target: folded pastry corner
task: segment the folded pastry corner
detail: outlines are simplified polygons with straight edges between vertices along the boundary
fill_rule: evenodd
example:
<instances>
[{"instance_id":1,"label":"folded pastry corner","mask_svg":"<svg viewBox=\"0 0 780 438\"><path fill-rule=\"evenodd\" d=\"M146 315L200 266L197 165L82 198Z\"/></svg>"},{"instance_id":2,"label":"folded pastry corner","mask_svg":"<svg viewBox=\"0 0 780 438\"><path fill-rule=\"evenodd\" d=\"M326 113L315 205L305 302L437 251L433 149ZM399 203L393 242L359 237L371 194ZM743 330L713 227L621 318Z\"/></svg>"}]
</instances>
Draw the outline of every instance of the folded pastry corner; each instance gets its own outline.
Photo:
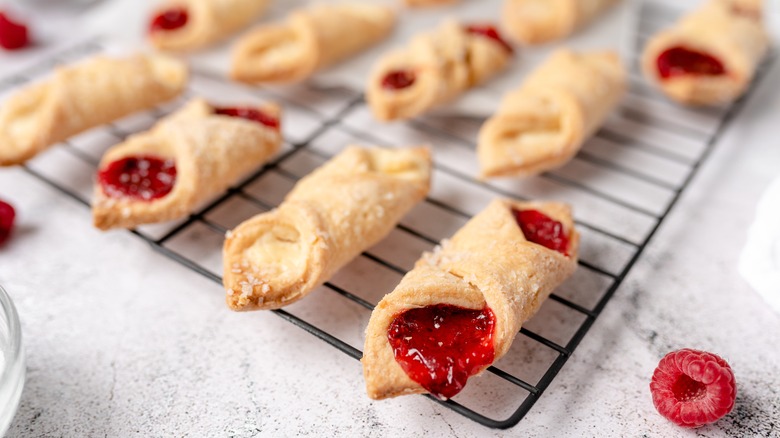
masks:
<instances>
[{"instance_id":1,"label":"folded pastry corner","mask_svg":"<svg viewBox=\"0 0 780 438\"><path fill-rule=\"evenodd\" d=\"M585 141L598 129L609 114L618 104L626 90L627 74L617 54L611 51L576 53L567 49L559 49L527 77L521 88L508 94L503 100L496 114L484 123L479 134L477 150L482 177L525 176L536 174L564 165L575 155Z\"/></svg>"},{"instance_id":2,"label":"folded pastry corner","mask_svg":"<svg viewBox=\"0 0 780 438\"><path fill-rule=\"evenodd\" d=\"M353 2L329 5L321 4L294 11L287 19L279 23L261 26L241 38L234 48L231 75L233 79L251 83L274 82L301 82L318 70L347 58L379 42L388 36L395 24L395 10L386 6Z\"/></svg>"},{"instance_id":3,"label":"folded pastry corner","mask_svg":"<svg viewBox=\"0 0 780 438\"><path fill-rule=\"evenodd\" d=\"M509 349L522 324L532 317L552 291L575 271L580 239L572 220L570 208L564 204L549 202L519 202L499 199L494 201L467 223L449 240L445 240L431 253L426 253L404 277L394 291L384 297L373 311L367 329L362 361L368 397L382 399L401 395L427 392L441 399L451 398L461 391L469 377L479 374L504 355Z\"/></svg>"},{"instance_id":4,"label":"folded pastry corner","mask_svg":"<svg viewBox=\"0 0 780 438\"><path fill-rule=\"evenodd\" d=\"M579 28L587 24L608 7L620 0L505 0L502 15L503 27L511 38L529 45L540 44L566 37Z\"/></svg>"},{"instance_id":5,"label":"folded pastry corner","mask_svg":"<svg viewBox=\"0 0 780 438\"><path fill-rule=\"evenodd\" d=\"M92 207L94 224L98 229L126 228L180 218L194 211L199 205L228 188L240 178L264 163L278 151L282 141L279 126L280 108L273 103L258 107L216 107L201 99L194 99L180 110L163 119L149 131L129 137L126 141L109 149L103 157L99 166Z\"/></svg>"},{"instance_id":6,"label":"folded pastry corner","mask_svg":"<svg viewBox=\"0 0 780 438\"><path fill-rule=\"evenodd\" d=\"M349 147L301 180L278 208L251 218L227 234L224 246L224 269L223 282L227 292L226 302L232 310L276 309L295 302L329 279L334 273L362 252L384 238L410 209L427 195L430 182L430 154L427 148L390 149Z\"/></svg>"},{"instance_id":7,"label":"folded pastry corner","mask_svg":"<svg viewBox=\"0 0 780 438\"><path fill-rule=\"evenodd\" d=\"M681 103L691 105L716 105L731 102L743 94L748 87L760 62L768 48L769 38L762 20L762 2L757 0L709 0L696 10L681 19L672 27L653 36L646 45L641 58L642 68L646 78L658 86L670 98Z\"/></svg>"},{"instance_id":8,"label":"folded pastry corner","mask_svg":"<svg viewBox=\"0 0 780 438\"><path fill-rule=\"evenodd\" d=\"M118 59L99 56L78 64L57 69L52 78L22 89L5 101L0 109L0 166L21 164L51 146L83 131L167 101L179 95L186 85L188 74L186 66L175 59L159 55L137 55Z\"/></svg>"},{"instance_id":9,"label":"folded pastry corner","mask_svg":"<svg viewBox=\"0 0 780 438\"><path fill-rule=\"evenodd\" d=\"M154 47L163 50L191 50L205 47L226 38L235 32L246 26L263 14L267 8L270 0L171 0L156 9L149 26L149 40Z\"/></svg>"},{"instance_id":10,"label":"folded pastry corner","mask_svg":"<svg viewBox=\"0 0 780 438\"><path fill-rule=\"evenodd\" d=\"M413 118L436 106L450 101L468 89L486 81L505 68L512 56L513 50L503 39L495 27L489 24L475 24L465 25L453 20L448 20L432 31L417 36L404 48L393 51L383 56L375 66L368 82L366 96L369 105L376 118L383 121Z\"/></svg>"}]
</instances>

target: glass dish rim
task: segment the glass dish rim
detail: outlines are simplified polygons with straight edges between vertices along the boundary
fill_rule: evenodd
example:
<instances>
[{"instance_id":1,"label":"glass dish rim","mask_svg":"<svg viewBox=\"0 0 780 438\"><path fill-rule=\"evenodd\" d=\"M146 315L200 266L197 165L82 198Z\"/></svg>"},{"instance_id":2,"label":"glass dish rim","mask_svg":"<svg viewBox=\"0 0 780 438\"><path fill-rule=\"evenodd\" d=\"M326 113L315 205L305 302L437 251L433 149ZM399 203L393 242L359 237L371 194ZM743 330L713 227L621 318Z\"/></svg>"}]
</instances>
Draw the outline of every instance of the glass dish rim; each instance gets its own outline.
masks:
<instances>
[{"instance_id":1,"label":"glass dish rim","mask_svg":"<svg viewBox=\"0 0 780 438\"><path fill-rule=\"evenodd\" d=\"M9 426L11 420L18 410L22 391L24 386L25 375L24 354L21 325L17 310L10 296L1 284L0 287L0 305L5 320L3 325L7 325L9 337L9 343L7 351L5 353L3 369L0 372L0 392L9 390L18 395L12 396L7 400L14 404L11 406L12 413L4 412L0 417L10 414L8 420L8 425L3 424L5 418L0 418L0 434L8 432L3 429ZM8 408L7 405L2 408Z\"/></svg>"},{"instance_id":2,"label":"glass dish rim","mask_svg":"<svg viewBox=\"0 0 780 438\"><path fill-rule=\"evenodd\" d=\"M0 306L4 315L6 316L10 338L10 345L9 352L11 356L5 358L7 363L14 363L18 361L22 353L22 342L21 325L18 313L14 304L10 296L1 284L0 287ZM7 372L10 367L5 367L0 376L0 385L4 382L7 376Z\"/></svg>"}]
</instances>

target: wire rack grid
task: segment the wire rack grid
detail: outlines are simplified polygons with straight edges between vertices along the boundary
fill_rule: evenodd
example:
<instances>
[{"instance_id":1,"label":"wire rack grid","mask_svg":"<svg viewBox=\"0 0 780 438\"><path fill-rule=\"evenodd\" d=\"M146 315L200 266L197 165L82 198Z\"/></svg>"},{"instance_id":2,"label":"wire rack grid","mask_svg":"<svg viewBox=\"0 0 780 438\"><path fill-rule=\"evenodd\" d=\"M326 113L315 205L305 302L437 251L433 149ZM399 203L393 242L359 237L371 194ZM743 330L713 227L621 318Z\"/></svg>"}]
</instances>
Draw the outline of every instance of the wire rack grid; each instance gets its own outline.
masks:
<instances>
[{"instance_id":1,"label":"wire rack grid","mask_svg":"<svg viewBox=\"0 0 780 438\"><path fill-rule=\"evenodd\" d=\"M349 327L333 322L346 307L359 314L363 328L374 306L412 266L419 255L453 233L495 196L523 200L545 198L572 203L582 238L580 270L550 297L536 316L523 327L509 353L481 378L472 380L463 393L448 401L430 399L488 427L508 428L517 424L546 390L605 307L713 148L721 133L742 106L748 94L727 108L688 110L667 102L643 82L635 67L631 69L630 91L621 108L567 167L524 181L476 181L474 143L480 120L433 117L398 125L380 125L371 117L361 93L346 89L301 88L282 91L240 86L203 72L196 73L185 98L82 134L28 162L26 171L83 205L89 207L95 168L104 151L131 134L145 129L181 105L188 96L201 95L216 102L242 102L271 99L281 101L286 109L283 132L287 141L280 156L185 219L171 223L143 227L130 231L166 256L221 285L221 244L225 232L252 215L274 208L298 180L350 143L370 143L382 145L432 144L434 154L434 188L425 201L413 210L384 241L364 253L308 299L274 313L355 359L361 358L362 337ZM105 49L101 42L87 42L73 47L0 82L0 99L18 85L38 80L58 64L69 63ZM669 23L675 14L657 7L642 12L637 50L654 30ZM767 59L757 75L757 82L771 63Z\"/></svg>"}]
</instances>

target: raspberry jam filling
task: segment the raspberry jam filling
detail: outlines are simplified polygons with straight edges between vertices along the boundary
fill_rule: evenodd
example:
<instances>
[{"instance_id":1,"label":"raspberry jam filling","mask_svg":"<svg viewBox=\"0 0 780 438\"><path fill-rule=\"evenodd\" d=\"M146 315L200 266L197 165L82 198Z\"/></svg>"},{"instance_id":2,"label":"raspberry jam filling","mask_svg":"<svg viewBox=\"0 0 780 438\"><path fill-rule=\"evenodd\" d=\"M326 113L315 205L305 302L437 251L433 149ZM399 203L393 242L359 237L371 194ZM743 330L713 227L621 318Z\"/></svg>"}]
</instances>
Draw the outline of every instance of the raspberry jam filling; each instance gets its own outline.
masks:
<instances>
[{"instance_id":1,"label":"raspberry jam filling","mask_svg":"<svg viewBox=\"0 0 780 438\"><path fill-rule=\"evenodd\" d=\"M173 8L164 11L155 16L152 20L150 27L150 32L167 31L172 31L183 27L187 24L188 18L188 13L186 9L182 8Z\"/></svg>"},{"instance_id":2,"label":"raspberry jam filling","mask_svg":"<svg viewBox=\"0 0 780 438\"><path fill-rule=\"evenodd\" d=\"M693 50L682 47L673 47L660 54L657 60L657 66L659 74L664 80L673 77L687 75L714 76L722 75L726 73L724 66L718 59L706 53Z\"/></svg>"},{"instance_id":3,"label":"raspberry jam filling","mask_svg":"<svg viewBox=\"0 0 780 438\"><path fill-rule=\"evenodd\" d=\"M15 216L15 211L13 207L9 204L1 200L0 201L0 245L2 245L9 237L14 224Z\"/></svg>"},{"instance_id":4,"label":"raspberry jam filling","mask_svg":"<svg viewBox=\"0 0 780 438\"><path fill-rule=\"evenodd\" d=\"M234 107L230 108L215 108L214 110L215 114L242 118L259 123L265 126L278 130L280 126L280 122L278 118L274 117L255 108L243 107Z\"/></svg>"},{"instance_id":5,"label":"raspberry jam filling","mask_svg":"<svg viewBox=\"0 0 780 438\"><path fill-rule=\"evenodd\" d=\"M477 35L481 35L494 41L503 47L508 53L513 53L513 48L502 37L498 31L495 26L489 25L470 25L466 27L467 32Z\"/></svg>"},{"instance_id":6,"label":"raspberry jam filling","mask_svg":"<svg viewBox=\"0 0 780 438\"><path fill-rule=\"evenodd\" d=\"M519 210L513 209L512 212L526 239L531 242L544 246L568 256L569 239L564 230L563 224L555 220L536 210Z\"/></svg>"},{"instance_id":7,"label":"raspberry jam filling","mask_svg":"<svg viewBox=\"0 0 780 438\"><path fill-rule=\"evenodd\" d=\"M416 79L416 76L414 72L409 70L392 70L382 80L381 85L383 89L390 90L398 90L407 88L413 85Z\"/></svg>"},{"instance_id":8,"label":"raspberry jam filling","mask_svg":"<svg viewBox=\"0 0 780 438\"><path fill-rule=\"evenodd\" d=\"M4 13L0 11L0 47L10 50L20 49L28 45L29 42L28 31L27 27L23 24L12 20Z\"/></svg>"},{"instance_id":9,"label":"raspberry jam filling","mask_svg":"<svg viewBox=\"0 0 780 438\"><path fill-rule=\"evenodd\" d=\"M124 197L148 201L163 197L171 191L176 181L176 167L174 161L170 159L163 159L153 156L129 156L110 163L98 173L98 181L107 196L115 198Z\"/></svg>"},{"instance_id":10,"label":"raspberry jam filling","mask_svg":"<svg viewBox=\"0 0 780 438\"><path fill-rule=\"evenodd\" d=\"M448 399L459 393L465 385L468 378L491 364L494 359L493 336L495 318L491 309L474 310L443 304L408 310L396 316L389 326L388 333L388 340L393 350L395 359L409 377L439 399Z\"/></svg>"}]
</instances>

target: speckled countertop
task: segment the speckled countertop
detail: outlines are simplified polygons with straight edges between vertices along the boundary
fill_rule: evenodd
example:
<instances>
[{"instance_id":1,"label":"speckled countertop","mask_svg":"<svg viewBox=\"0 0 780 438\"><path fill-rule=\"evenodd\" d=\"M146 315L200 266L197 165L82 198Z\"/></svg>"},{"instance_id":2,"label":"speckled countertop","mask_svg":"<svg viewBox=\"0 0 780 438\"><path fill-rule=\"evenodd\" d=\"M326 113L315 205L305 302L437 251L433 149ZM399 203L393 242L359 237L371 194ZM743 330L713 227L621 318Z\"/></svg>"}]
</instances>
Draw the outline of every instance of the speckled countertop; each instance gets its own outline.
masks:
<instances>
[{"instance_id":1,"label":"speckled countertop","mask_svg":"<svg viewBox=\"0 0 780 438\"><path fill-rule=\"evenodd\" d=\"M233 314L223 306L220 287L149 249L146 243L127 232L100 233L91 227L89 211L20 169L0 169L0 197L16 205L20 221L13 239L0 252L0 281L14 299L21 317L27 351L27 380L20 407L8 436L415 436L661 436L780 436L780 315L773 313L737 273L737 261L760 193L780 170L777 117L780 112L780 64L776 63L751 100L715 146L715 150L605 310L546 393L518 426L506 431L488 430L420 396L371 403L365 396L359 363L270 313ZM667 351L684 347L706 349L727 358L735 371L739 392L735 411L718 423L691 432L679 429L657 415L647 388L655 365ZM343 328L360 337L361 326Z\"/></svg>"}]
</instances>

